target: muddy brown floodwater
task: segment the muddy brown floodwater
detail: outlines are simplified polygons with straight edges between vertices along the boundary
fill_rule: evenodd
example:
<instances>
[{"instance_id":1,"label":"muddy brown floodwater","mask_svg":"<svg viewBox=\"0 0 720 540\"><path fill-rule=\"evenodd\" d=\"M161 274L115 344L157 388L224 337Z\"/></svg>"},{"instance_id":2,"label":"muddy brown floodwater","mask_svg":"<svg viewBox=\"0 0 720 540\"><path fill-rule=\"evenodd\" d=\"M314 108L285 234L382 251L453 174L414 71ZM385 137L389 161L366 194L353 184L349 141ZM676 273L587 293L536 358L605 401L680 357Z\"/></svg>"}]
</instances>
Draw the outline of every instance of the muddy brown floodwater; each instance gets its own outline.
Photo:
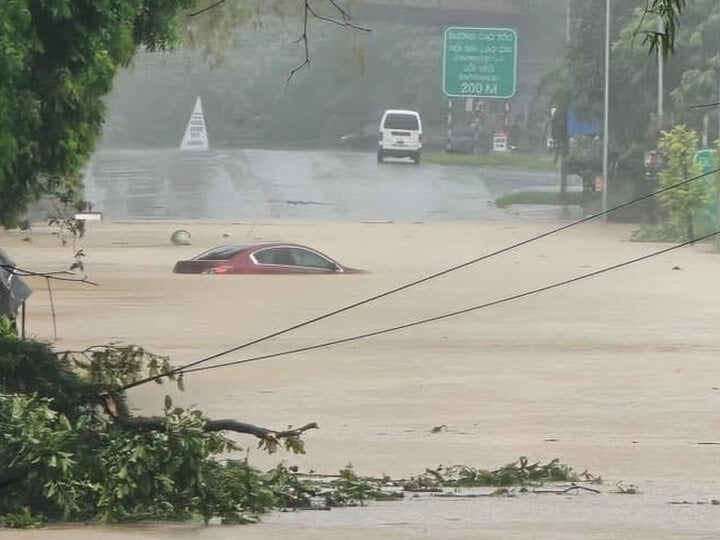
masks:
<instances>
[{"instance_id":1,"label":"muddy brown floodwater","mask_svg":"<svg viewBox=\"0 0 720 540\"><path fill-rule=\"evenodd\" d=\"M461 463L493 469L526 454L532 461L556 458L606 479L603 494L537 495L452 501L424 498L323 512L274 513L252 526L141 525L129 527L68 526L25 532L0 532L7 540L84 540L190 538L351 538L716 538L720 529L720 506L694 503L720 499L720 445L720 425L717 412L720 402L720 286L720 256L698 245L566 288L443 322L332 348L189 376L185 393L174 396L177 402L197 405L213 416L231 417L275 427L317 421L322 429L307 434L307 456L264 456L254 450L254 440L244 440L257 467L271 467L279 458L305 469L333 472L350 462L363 474L409 475L435 465ZM93 222L82 244L89 276L101 284L96 288L66 284L54 286L59 349L113 342L137 343L183 364L550 228L549 223L325 223L305 221L225 222ZM629 243L629 227L597 224L584 226L228 357L237 359L369 331L486 301L599 268L658 249L658 245ZM173 276L173 262L223 242L275 239L312 245L350 266L371 270L372 274L336 276ZM48 271L68 266L74 252L40 225L30 233L1 233L0 243L22 267ZM27 308L30 333L51 340L53 327L45 284L34 281L35 291ZM150 385L131 391L132 405L147 414L161 409L165 389ZM192 247L171 246L170 233L181 226L192 232ZM616 480L639 487L637 495L614 494ZM440 424L448 430L431 433Z\"/></svg>"}]
</instances>

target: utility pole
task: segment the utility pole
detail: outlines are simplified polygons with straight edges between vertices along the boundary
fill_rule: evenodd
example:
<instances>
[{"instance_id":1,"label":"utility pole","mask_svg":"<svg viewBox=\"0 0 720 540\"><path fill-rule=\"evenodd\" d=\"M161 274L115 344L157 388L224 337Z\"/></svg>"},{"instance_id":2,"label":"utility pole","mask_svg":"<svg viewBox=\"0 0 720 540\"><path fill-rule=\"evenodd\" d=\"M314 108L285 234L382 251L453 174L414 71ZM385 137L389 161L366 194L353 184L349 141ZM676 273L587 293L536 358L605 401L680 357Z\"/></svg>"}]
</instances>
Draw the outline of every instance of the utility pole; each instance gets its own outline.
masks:
<instances>
[{"instance_id":1,"label":"utility pole","mask_svg":"<svg viewBox=\"0 0 720 540\"><path fill-rule=\"evenodd\" d=\"M561 202L564 213L567 209L566 205L567 201L567 173L566 160L568 152L568 138L566 134L563 141L555 141L559 145L560 177L560 192ZM572 19L571 0L567 0L566 11L566 50L569 50L571 42L571 27ZM565 132L567 124L567 118L569 103L567 103L562 112L563 117L562 120L566 125L562 132ZM551 112L551 115L553 126L555 122L554 118L556 110Z\"/></svg>"},{"instance_id":2,"label":"utility pole","mask_svg":"<svg viewBox=\"0 0 720 540\"><path fill-rule=\"evenodd\" d=\"M605 213L608 209L608 188L609 180L608 176L609 170L608 162L609 132L609 78L610 72L609 68L610 56L610 35L611 37L610 26L611 0L606 0L605 56L605 77L604 100L604 117L603 140L603 163L602 210ZM604 219L607 221L607 214Z\"/></svg>"},{"instance_id":3,"label":"utility pole","mask_svg":"<svg viewBox=\"0 0 720 540\"><path fill-rule=\"evenodd\" d=\"M567 0L566 11L566 44L569 44L571 39L571 29L572 17L571 4L571 0Z\"/></svg>"},{"instance_id":4,"label":"utility pole","mask_svg":"<svg viewBox=\"0 0 720 540\"><path fill-rule=\"evenodd\" d=\"M661 130L663 126L664 106L664 55L662 49L659 45L657 49L658 61L658 89L657 112L658 129ZM658 22L658 31L664 35L665 29L661 18Z\"/></svg>"},{"instance_id":5,"label":"utility pole","mask_svg":"<svg viewBox=\"0 0 720 540\"><path fill-rule=\"evenodd\" d=\"M718 51L717 69L718 71L718 96L720 96L720 51ZM720 105L717 109L718 115L718 139L720 139ZM720 215L720 205L718 208L718 212Z\"/></svg>"}]
</instances>

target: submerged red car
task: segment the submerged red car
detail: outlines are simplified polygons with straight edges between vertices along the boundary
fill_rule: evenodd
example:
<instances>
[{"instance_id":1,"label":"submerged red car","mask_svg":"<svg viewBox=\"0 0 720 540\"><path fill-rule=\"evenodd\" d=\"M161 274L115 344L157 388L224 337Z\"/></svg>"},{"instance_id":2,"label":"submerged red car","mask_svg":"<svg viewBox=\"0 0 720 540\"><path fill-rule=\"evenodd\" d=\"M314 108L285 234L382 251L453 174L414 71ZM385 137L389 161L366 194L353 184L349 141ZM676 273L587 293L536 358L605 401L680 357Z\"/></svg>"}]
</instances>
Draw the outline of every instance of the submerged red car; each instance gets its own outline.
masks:
<instances>
[{"instance_id":1,"label":"submerged red car","mask_svg":"<svg viewBox=\"0 0 720 540\"><path fill-rule=\"evenodd\" d=\"M364 273L364 271L343 266L329 257L314 249L300 245L277 243L264 243L262 244L233 244L216 247L204 252L189 260L178 261L173 269L173 273L196 274L293 274L300 273L323 274Z\"/></svg>"}]
</instances>

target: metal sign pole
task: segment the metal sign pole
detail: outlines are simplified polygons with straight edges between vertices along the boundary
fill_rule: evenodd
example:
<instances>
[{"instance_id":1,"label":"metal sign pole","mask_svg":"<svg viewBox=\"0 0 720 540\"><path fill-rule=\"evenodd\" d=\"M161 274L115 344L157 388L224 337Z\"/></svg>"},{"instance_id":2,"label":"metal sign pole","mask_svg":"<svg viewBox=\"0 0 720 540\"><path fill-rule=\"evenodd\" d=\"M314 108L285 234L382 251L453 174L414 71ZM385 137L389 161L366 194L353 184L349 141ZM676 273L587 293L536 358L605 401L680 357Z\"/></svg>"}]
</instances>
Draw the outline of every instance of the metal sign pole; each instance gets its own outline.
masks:
<instances>
[{"instance_id":1,"label":"metal sign pole","mask_svg":"<svg viewBox=\"0 0 720 540\"><path fill-rule=\"evenodd\" d=\"M452 100L448 98L447 107L447 135L446 152L453 152L453 138L452 131L453 117L453 113Z\"/></svg>"},{"instance_id":2,"label":"metal sign pole","mask_svg":"<svg viewBox=\"0 0 720 540\"><path fill-rule=\"evenodd\" d=\"M664 55L661 47L658 46L657 54L658 56L658 91L657 89L658 97L657 105L658 127L661 130L663 126L664 104ZM658 24L658 31L664 34L665 30L661 19Z\"/></svg>"},{"instance_id":3,"label":"metal sign pole","mask_svg":"<svg viewBox=\"0 0 720 540\"><path fill-rule=\"evenodd\" d=\"M610 72L609 68L610 56L610 14L611 0L606 0L606 21L605 44L605 77L604 100L604 117L603 140L603 162L602 211L607 213L608 205L608 200L609 168L608 163L609 131L609 78ZM606 222L608 218L606 214L605 218Z\"/></svg>"}]
</instances>

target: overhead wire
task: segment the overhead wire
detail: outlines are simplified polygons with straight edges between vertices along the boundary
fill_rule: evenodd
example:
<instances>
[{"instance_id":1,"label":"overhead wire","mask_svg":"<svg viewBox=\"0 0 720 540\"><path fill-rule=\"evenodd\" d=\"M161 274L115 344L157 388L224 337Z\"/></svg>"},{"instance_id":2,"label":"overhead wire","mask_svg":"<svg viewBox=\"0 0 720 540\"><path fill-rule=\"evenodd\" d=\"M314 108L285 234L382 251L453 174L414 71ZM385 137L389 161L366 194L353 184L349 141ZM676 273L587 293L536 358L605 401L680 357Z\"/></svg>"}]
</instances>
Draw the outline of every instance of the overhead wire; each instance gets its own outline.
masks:
<instances>
[{"instance_id":1,"label":"overhead wire","mask_svg":"<svg viewBox=\"0 0 720 540\"><path fill-rule=\"evenodd\" d=\"M590 215L549 230L467 261L450 267L366 298L349 304L265 335L177 367L167 372L144 378L124 386L119 391L123 391L186 371L219 358L267 341L362 306L452 273L540 240L631 206L720 172L719 167L695 176L664 187L630 201L613 206L604 211Z\"/></svg>"},{"instance_id":2,"label":"overhead wire","mask_svg":"<svg viewBox=\"0 0 720 540\"><path fill-rule=\"evenodd\" d=\"M183 374L199 372L256 362L263 360L331 347L337 345L371 338L455 317L469 313L508 303L563 287L656 257L708 239L720 235L720 229L694 239L610 266L571 278L533 289L462 309L430 317L375 331L307 346L254 357L207 366L198 367L182 370Z\"/></svg>"}]
</instances>

